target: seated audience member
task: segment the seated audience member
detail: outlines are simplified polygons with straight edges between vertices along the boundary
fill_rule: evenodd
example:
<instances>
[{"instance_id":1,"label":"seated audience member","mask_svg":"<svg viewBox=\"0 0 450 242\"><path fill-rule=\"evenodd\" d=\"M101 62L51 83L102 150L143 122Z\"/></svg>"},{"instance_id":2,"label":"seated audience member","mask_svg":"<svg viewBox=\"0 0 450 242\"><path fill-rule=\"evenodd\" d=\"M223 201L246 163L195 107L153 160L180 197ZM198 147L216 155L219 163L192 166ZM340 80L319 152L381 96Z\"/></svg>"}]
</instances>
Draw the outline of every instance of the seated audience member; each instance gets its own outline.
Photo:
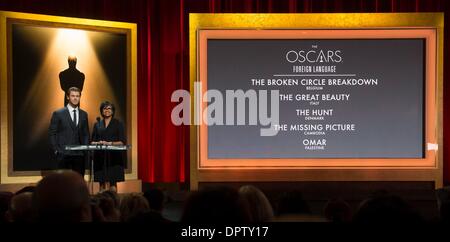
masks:
<instances>
[{"instance_id":1,"label":"seated audience member","mask_svg":"<svg viewBox=\"0 0 450 242\"><path fill-rule=\"evenodd\" d=\"M161 225L170 223L173 221L168 220L163 217L161 213L153 211L154 210L149 210L149 211L137 214L129 219L128 222L133 223L140 223L159 224Z\"/></svg>"},{"instance_id":2,"label":"seated audience member","mask_svg":"<svg viewBox=\"0 0 450 242\"><path fill-rule=\"evenodd\" d=\"M328 221L340 223L345 222L350 222L352 218L352 213L350 205L348 203L341 199L333 199L329 201L328 201L324 208L324 212L325 216Z\"/></svg>"},{"instance_id":3,"label":"seated audience member","mask_svg":"<svg viewBox=\"0 0 450 242\"><path fill-rule=\"evenodd\" d=\"M353 217L353 221L359 223L412 223L423 222L422 217L415 211L400 197L385 192L381 193L378 193L362 202L358 210Z\"/></svg>"},{"instance_id":4,"label":"seated audience member","mask_svg":"<svg viewBox=\"0 0 450 242\"><path fill-rule=\"evenodd\" d=\"M91 195L90 199L91 213L91 218L92 218L91 222L99 223L106 222L106 220L103 214L103 212L99 205L99 201L96 195Z\"/></svg>"},{"instance_id":5,"label":"seated audience member","mask_svg":"<svg viewBox=\"0 0 450 242\"><path fill-rule=\"evenodd\" d=\"M26 186L21 189L15 193L10 202L8 210L6 214L6 220L12 222L32 222L33 217L32 216L32 196L35 190L35 186Z\"/></svg>"},{"instance_id":6,"label":"seated audience member","mask_svg":"<svg viewBox=\"0 0 450 242\"><path fill-rule=\"evenodd\" d=\"M151 190L144 192L144 196L147 200L149 204L151 210L156 211L161 213L163 209L164 202L165 196L164 198L164 194L161 190L157 189L151 189Z\"/></svg>"},{"instance_id":7,"label":"seated audience member","mask_svg":"<svg viewBox=\"0 0 450 242\"><path fill-rule=\"evenodd\" d=\"M22 192L13 196L10 202L9 209L7 212L7 217L8 221L13 222L31 222L33 221L32 210L32 199L33 193L29 192Z\"/></svg>"},{"instance_id":8,"label":"seated audience member","mask_svg":"<svg viewBox=\"0 0 450 242\"><path fill-rule=\"evenodd\" d=\"M311 211L309 206L306 201L305 201L301 192L297 190L292 191L283 193L279 199L277 209L277 215L274 219L274 221L283 222L326 222L325 218L319 215L314 215Z\"/></svg>"},{"instance_id":9,"label":"seated audience member","mask_svg":"<svg viewBox=\"0 0 450 242\"><path fill-rule=\"evenodd\" d=\"M269 201L263 192L254 186L250 185L245 185L247 186L242 186L239 190L239 192L244 199L246 200L248 204L252 222L268 222L272 220L274 216L273 210L271 205Z\"/></svg>"},{"instance_id":10,"label":"seated audience member","mask_svg":"<svg viewBox=\"0 0 450 242\"><path fill-rule=\"evenodd\" d=\"M8 211L10 202L12 197L14 196L14 194L10 192L0 192L0 224L1 222L5 222L9 221L6 218L6 212Z\"/></svg>"},{"instance_id":11,"label":"seated audience member","mask_svg":"<svg viewBox=\"0 0 450 242\"><path fill-rule=\"evenodd\" d=\"M172 222L161 215L163 210L165 197L163 192L158 189L151 189L151 190L144 192L144 196L149 204L150 210L146 212L137 215L129 220L130 222L137 223L145 223L162 224L166 224Z\"/></svg>"},{"instance_id":12,"label":"seated audience member","mask_svg":"<svg viewBox=\"0 0 450 242\"><path fill-rule=\"evenodd\" d=\"M15 195L16 195L27 192L34 193L34 192L36 188L35 186L28 186L24 187L15 193Z\"/></svg>"},{"instance_id":13,"label":"seated audience member","mask_svg":"<svg viewBox=\"0 0 450 242\"><path fill-rule=\"evenodd\" d=\"M439 219L442 222L449 223L450 221L450 190L447 188L441 188L436 191L437 201L438 203Z\"/></svg>"},{"instance_id":14,"label":"seated audience member","mask_svg":"<svg viewBox=\"0 0 450 242\"><path fill-rule=\"evenodd\" d=\"M83 178L77 173L73 171L58 171L60 172L53 173L43 178L38 184L33 195L33 208L37 222L88 222L92 221L92 216L91 212L90 199L88 188Z\"/></svg>"},{"instance_id":15,"label":"seated audience member","mask_svg":"<svg viewBox=\"0 0 450 242\"><path fill-rule=\"evenodd\" d=\"M308 205L304 199L302 194L300 191L294 190L295 191L286 192L282 194L279 200L277 209L277 213L278 215L287 214L311 214L311 211Z\"/></svg>"},{"instance_id":16,"label":"seated audience member","mask_svg":"<svg viewBox=\"0 0 450 242\"><path fill-rule=\"evenodd\" d=\"M109 190L107 190L100 193L103 195L111 198L113 202L115 208L119 210L120 210L120 200L118 195L117 192Z\"/></svg>"},{"instance_id":17,"label":"seated audience member","mask_svg":"<svg viewBox=\"0 0 450 242\"><path fill-rule=\"evenodd\" d=\"M126 195L121 199L120 206L121 221L126 222L128 222L133 218L139 214L147 212L149 210L149 206L147 201L141 194L135 193L131 193Z\"/></svg>"},{"instance_id":18,"label":"seated audience member","mask_svg":"<svg viewBox=\"0 0 450 242\"><path fill-rule=\"evenodd\" d=\"M94 196L93 200L98 207L100 209L101 213L99 216L98 221L109 222L120 222L120 212L116 201L114 196L108 193L113 193L113 191L111 191L107 190L107 191L99 193Z\"/></svg>"},{"instance_id":19,"label":"seated audience member","mask_svg":"<svg viewBox=\"0 0 450 242\"><path fill-rule=\"evenodd\" d=\"M248 206L246 202L235 189L224 187L208 187L192 193L188 198L185 204L180 222L199 223L243 223L250 222L250 214Z\"/></svg>"}]
</instances>

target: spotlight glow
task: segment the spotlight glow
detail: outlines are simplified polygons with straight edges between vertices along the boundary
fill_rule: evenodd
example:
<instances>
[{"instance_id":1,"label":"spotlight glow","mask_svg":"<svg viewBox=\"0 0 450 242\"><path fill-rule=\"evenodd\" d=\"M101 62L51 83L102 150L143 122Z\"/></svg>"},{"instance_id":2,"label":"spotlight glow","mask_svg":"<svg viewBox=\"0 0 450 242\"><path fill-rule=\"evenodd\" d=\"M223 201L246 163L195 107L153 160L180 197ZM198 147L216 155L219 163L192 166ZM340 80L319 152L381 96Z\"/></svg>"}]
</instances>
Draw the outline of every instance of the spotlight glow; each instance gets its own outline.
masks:
<instances>
[{"instance_id":1,"label":"spotlight glow","mask_svg":"<svg viewBox=\"0 0 450 242\"><path fill-rule=\"evenodd\" d=\"M89 113L89 124L91 128L95 121L95 117L99 116L98 107L102 101L109 100L114 103L118 102L109 83L109 80L97 56L89 35L96 32L81 30L61 28L54 29L53 40L47 47L46 55L43 59L40 69L36 75L32 85L24 99L24 104L21 113L33 114L33 117L37 117L34 123L35 127L34 132L30 135L29 146L35 142L47 132L52 112L63 107L63 103L64 93L60 86L59 73L68 68L68 56L77 57L76 68L85 74L85 79L81 101L81 108ZM122 113L120 110L116 110L116 114Z\"/></svg>"}]
</instances>

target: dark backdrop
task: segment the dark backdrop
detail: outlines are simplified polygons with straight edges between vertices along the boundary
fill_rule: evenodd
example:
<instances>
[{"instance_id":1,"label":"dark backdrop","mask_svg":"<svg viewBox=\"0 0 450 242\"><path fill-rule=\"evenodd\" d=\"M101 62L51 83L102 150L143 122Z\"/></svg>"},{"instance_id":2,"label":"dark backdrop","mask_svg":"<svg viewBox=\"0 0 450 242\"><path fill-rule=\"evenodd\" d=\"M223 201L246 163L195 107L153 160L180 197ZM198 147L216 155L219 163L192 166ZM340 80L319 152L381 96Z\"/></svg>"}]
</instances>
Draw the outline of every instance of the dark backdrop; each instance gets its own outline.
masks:
<instances>
[{"instance_id":1,"label":"dark backdrop","mask_svg":"<svg viewBox=\"0 0 450 242\"><path fill-rule=\"evenodd\" d=\"M57 63L62 61L67 63L67 57L62 53L66 50L56 49L54 40L58 30L45 26L35 26L31 27L23 24L13 24L12 31L12 78L13 93L12 98L13 108L12 113L13 137L14 143L12 156L14 160L14 171L35 171L57 169L57 163L50 147L48 135L48 128L52 112L64 106L62 90L60 88L58 73L68 68L67 64L61 69L53 68L47 60L50 55L50 62ZM77 64L77 69L83 72L86 76L83 93L81 100L81 108L88 112L90 131L100 114L99 108L100 103L91 102L95 97L114 97L114 104L116 108L115 117L126 123L126 74L127 70L126 55L126 34L87 31L91 34L86 37L91 44L95 56L98 60L98 64L92 64L94 68L83 69ZM96 79L101 71L106 76L103 81ZM106 88L95 89L91 87L102 87L101 84L107 84ZM52 101L59 97L56 106ZM49 73L57 73L49 78ZM92 90L90 94L86 95L88 89ZM89 74L96 74L96 76L89 76ZM44 74L40 73L45 70ZM53 89L56 85L57 89Z\"/></svg>"},{"instance_id":2,"label":"dark backdrop","mask_svg":"<svg viewBox=\"0 0 450 242\"><path fill-rule=\"evenodd\" d=\"M442 0L282 0L117 0L112 1L106 0L1 0L0 10L47 14L53 15L118 21L133 22L138 24L138 123L139 132L138 137L139 178L146 182L183 182L189 180L189 126L174 126L171 122L170 115L172 108L177 104L169 102L172 92L177 89L189 89L189 44L188 13L327 13L342 12L346 13L371 12L443 12L450 15L450 1ZM449 56L450 49L446 41L444 45L444 174L445 184L450 183L449 161L450 147L447 140L450 134L446 123L450 122L449 117L450 112L445 109L446 105L450 100L446 93L450 92L446 81L450 68L449 63L445 61ZM448 36L448 28L446 28L444 39ZM444 24L448 26L448 15Z\"/></svg>"}]
</instances>

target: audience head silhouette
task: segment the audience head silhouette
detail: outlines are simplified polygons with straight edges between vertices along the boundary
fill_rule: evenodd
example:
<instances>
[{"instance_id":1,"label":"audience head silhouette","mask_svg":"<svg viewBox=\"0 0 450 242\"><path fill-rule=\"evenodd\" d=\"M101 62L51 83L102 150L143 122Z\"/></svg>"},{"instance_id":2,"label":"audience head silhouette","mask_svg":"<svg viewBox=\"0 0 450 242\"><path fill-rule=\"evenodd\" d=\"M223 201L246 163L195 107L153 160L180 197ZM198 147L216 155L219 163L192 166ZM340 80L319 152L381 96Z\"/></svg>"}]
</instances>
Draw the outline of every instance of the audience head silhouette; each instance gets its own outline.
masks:
<instances>
[{"instance_id":1,"label":"audience head silhouette","mask_svg":"<svg viewBox=\"0 0 450 242\"><path fill-rule=\"evenodd\" d=\"M340 223L338 222L350 222L352 218L352 211L350 206L348 203L341 199L330 199L325 206L324 211L325 216L328 220L328 221Z\"/></svg>"},{"instance_id":2,"label":"audience head silhouette","mask_svg":"<svg viewBox=\"0 0 450 242\"><path fill-rule=\"evenodd\" d=\"M269 201L263 192L256 187L251 185L242 186L239 190L240 195L248 202L252 222L268 222L272 220L274 215L272 207Z\"/></svg>"},{"instance_id":3,"label":"audience head silhouette","mask_svg":"<svg viewBox=\"0 0 450 242\"><path fill-rule=\"evenodd\" d=\"M310 214L311 212L309 206L305 200L304 201L303 195L301 191L295 190L287 192L286 192L282 194L279 200L278 205L277 211L278 215L285 214Z\"/></svg>"},{"instance_id":4,"label":"audience head silhouette","mask_svg":"<svg viewBox=\"0 0 450 242\"><path fill-rule=\"evenodd\" d=\"M122 199L120 203L120 209L121 219L123 222L127 222L142 213L146 213L149 209L149 205L147 201L141 194L137 193L131 193L126 195L125 195Z\"/></svg>"},{"instance_id":5,"label":"audience head silhouette","mask_svg":"<svg viewBox=\"0 0 450 242\"><path fill-rule=\"evenodd\" d=\"M181 220L184 222L203 223L207 222L226 223L234 222L235 223L242 223L250 221L250 213L246 202L235 189L224 187L208 187L196 192L192 193L185 204Z\"/></svg>"},{"instance_id":6,"label":"audience head silhouette","mask_svg":"<svg viewBox=\"0 0 450 242\"><path fill-rule=\"evenodd\" d=\"M116 196L118 195L111 191L106 191L108 192L102 192L95 195L91 200L91 201L95 203L101 211L102 215L103 216L98 216L102 218L104 222L120 222L120 212L117 199ZM95 217L93 212L93 220L95 221L94 217Z\"/></svg>"},{"instance_id":7,"label":"audience head silhouette","mask_svg":"<svg viewBox=\"0 0 450 242\"><path fill-rule=\"evenodd\" d=\"M439 189L436 191L437 199L438 204L439 218L441 222L449 223L450 221L450 190L447 186L447 188L443 188Z\"/></svg>"},{"instance_id":8,"label":"audience head silhouette","mask_svg":"<svg viewBox=\"0 0 450 242\"><path fill-rule=\"evenodd\" d=\"M7 214L9 221L16 222L32 222L33 217L32 216L32 199L33 193L31 192L21 192L21 193L14 195L11 200Z\"/></svg>"},{"instance_id":9,"label":"audience head silhouette","mask_svg":"<svg viewBox=\"0 0 450 242\"><path fill-rule=\"evenodd\" d=\"M378 193L366 200L362 202L360 206L353 219L354 222L367 223L407 223L422 222L423 220L421 216L409 206L405 200L398 196L384 192L382 193Z\"/></svg>"},{"instance_id":10,"label":"audience head silhouette","mask_svg":"<svg viewBox=\"0 0 450 242\"><path fill-rule=\"evenodd\" d=\"M38 184L33 195L33 207L37 221L50 222L87 222L92 221L90 198L87 186L83 178L78 173L71 171L58 171L43 178Z\"/></svg>"},{"instance_id":11,"label":"audience head silhouette","mask_svg":"<svg viewBox=\"0 0 450 242\"><path fill-rule=\"evenodd\" d=\"M161 190L157 189L152 189L150 190L145 192L144 195L148 202L151 210L159 212L162 212L164 204L164 198L165 200L164 194Z\"/></svg>"},{"instance_id":12,"label":"audience head silhouette","mask_svg":"<svg viewBox=\"0 0 450 242\"><path fill-rule=\"evenodd\" d=\"M12 192L6 192L0 191L0 223L5 222L6 222L6 216L5 216L8 210L9 206L11 200L14 195Z\"/></svg>"}]
</instances>

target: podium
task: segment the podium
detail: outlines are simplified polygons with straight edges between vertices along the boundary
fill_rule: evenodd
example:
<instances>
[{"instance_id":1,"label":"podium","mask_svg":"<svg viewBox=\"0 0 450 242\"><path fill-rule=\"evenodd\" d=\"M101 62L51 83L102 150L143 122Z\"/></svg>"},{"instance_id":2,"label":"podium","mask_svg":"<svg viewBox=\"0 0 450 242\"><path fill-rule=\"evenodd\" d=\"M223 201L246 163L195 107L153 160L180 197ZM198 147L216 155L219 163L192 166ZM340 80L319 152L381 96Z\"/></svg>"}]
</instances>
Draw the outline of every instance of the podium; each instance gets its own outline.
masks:
<instances>
[{"instance_id":1,"label":"podium","mask_svg":"<svg viewBox=\"0 0 450 242\"><path fill-rule=\"evenodd\" d=\"M111 151L126 151L131 148L131 145L66 145L64 150L77 151L87 151L90 169L90 174L89 181L91 189L91 193L93 193L94 189L94 164L93 157L91 154L92 151L103 151L105 152L104 157L104 162L106 162L106 156L107 158L106 152Z\"/></svg>"}]
</instances>

